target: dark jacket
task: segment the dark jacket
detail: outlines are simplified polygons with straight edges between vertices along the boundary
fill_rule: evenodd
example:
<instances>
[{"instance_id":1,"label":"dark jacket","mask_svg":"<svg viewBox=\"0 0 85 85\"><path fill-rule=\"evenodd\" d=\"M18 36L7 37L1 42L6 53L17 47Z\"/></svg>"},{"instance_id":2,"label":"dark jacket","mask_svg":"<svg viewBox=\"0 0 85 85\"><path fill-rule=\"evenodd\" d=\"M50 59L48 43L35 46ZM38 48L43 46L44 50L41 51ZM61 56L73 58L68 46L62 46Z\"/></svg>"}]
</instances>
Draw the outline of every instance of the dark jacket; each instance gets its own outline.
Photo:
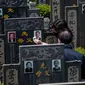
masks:
<instances>
[{"instance_id":1,"label":"dark jacket","mask_svg":"<svg viewBox=\"0 0 85 85\"><path fill-rule=\"evenodd\" d=\"M64 53L65 59L65 61L77 60L81 60L82 64L81 69L81 73L82 79L85 79L85 56L83 54L79 53L74 50L73 49L71 45L65 45Z\"/></svg>"}]
</instances>

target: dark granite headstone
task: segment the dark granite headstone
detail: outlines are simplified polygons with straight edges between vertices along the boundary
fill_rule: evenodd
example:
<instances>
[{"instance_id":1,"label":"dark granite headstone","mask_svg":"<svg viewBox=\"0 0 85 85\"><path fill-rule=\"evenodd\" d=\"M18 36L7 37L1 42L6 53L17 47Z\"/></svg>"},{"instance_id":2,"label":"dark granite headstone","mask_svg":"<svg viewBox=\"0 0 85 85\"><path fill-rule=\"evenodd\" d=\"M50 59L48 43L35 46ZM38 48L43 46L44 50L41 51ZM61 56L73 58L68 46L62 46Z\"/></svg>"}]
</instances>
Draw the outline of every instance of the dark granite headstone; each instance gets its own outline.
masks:
<instances>
[{"instance_id":1,"label":"dark granite headstone","mask_svg":"<svg viewBox=\"0 0 85 85\"><path fill-rule=\"evenodd\" d=\"M66 8L65 6L65 17L69 27L73 33L74 38L73 39L73 44L75 48L77 46L77 42L78 36L77 37L78 33L77 35L78 29L78 7L69 6L71 7L67 6Z\"/></svg>"},{"instance_id":2,"label":"dark granite headstone","mask_svg":"<svg viewBox=\"0 0 85 85\"><path fill-rule=\"evenodd\" d=\"M37 35L39 34L39 39L43 40L43 27L44 29L43 25L44 27L43 23L44 25L43 20L43 18L39 18L35 17L37 18L21 18L13 19L15 18L7 19L5 21L5 26L6 40L6 63L18 63L19 61L19 50L18 46L21 45L31 45L35 44L33 40L35 37L38 37Z\"/></svg>"},{"instance_id":3,"label":"dark granite headstone","mask_svg":"<svg viewBox=\"0 0 85 85\"><path fill-rule=\"evenodd\" d=\"M64 50L64 45L62 44L58 45L60 44L50 44L48 45L30 45L32 46L27 45L23 45L19 46L19 54L21 55L19 55L21 63L21 80L20 85L24 85L22 84L29 85L27 84L32 85L37 85L41 83L50 83L57 82L61 82L65 81L64 78L64 56L63 58ZM27 68L30 63L30 70ZM22 80L25 79L25 81ZM56 67L57 64L57 69ZM55 64L56 62L56 66Z\"/></svg>"},{"instance_id":4,"label":"dark granite headstone","mask_svg":"<svg viewBox=\"0 0 85 85\"><path fill-rule=\"evenodd\" d=\"M65 64L66 68L65 66L65 70L66 74L65 72L66 76L66 82L77 82L81 81L81 61L73 60L75 61L66 61Z\"/></svg>"},{"instance_id":5,"label":"dark granite headstone","mask_svg":"<svg viewBox=\"0 0 85 85\"><path fill-rule=\"evenodd\" d=\"M78 20L79 18L78 22L79 26L78 24L78 46L84 47L85 49L85 27L84 29L85 26L85 22L84 24L85 20L84 17L85 19L85 15L84 11L85 9L84 8L85 2L81 2L80 4L79 2L78 13Z\"/></svg>"},{"instance_id":6,"label":"dark granite headstone","mask_svg":"<svg viewBox=\"0 0 85 85\"><path fill-rule=\"evenodd\" d=\"M20 85L19 81L20 83L20 64L5 64L3 65L4 67L4 85Z\"/></svg>"},{"instance_id":7,"label":"dark granite headstone","mask_svg":"<svg viewBox=\"0 0 85 85\"><path fill-rule=\"evenodd\" d=\"M25 0L0 0L0 7L22 7L26 6L27 1Z\"/></svg>"}]
</instances>

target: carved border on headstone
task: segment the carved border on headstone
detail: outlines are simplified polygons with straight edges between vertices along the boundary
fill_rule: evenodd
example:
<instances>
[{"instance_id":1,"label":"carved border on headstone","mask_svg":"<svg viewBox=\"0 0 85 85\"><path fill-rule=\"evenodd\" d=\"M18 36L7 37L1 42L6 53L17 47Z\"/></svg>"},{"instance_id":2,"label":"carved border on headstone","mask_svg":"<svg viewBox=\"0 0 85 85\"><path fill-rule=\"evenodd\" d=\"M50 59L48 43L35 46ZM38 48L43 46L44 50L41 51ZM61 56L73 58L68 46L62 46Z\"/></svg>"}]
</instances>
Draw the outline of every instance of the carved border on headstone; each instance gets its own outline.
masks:
<instances>
[{"instance_id":1,"label":"carved border on headstone","mask_svg":"<svg viewBox=\"0 0 85 85\"><path fill-rule=\"evenodd\" d=\"M34 18L30 17L32 18L29 17L27 18L16 18L6 19L4 22L4 27L5 31L8 30L29 30L40 29L44 29L44 21L43 17L32 17Z\"/></svg>"},{"instance_id":2,"label":"carved border on headstone","mask_svg":"<svg viewBox=\"0 0 85 85\"><path fill-rule=\"evenodd\" d=\"M19 54L20 60L30 59L29 60L31 59L34 60L47 60L51 59L55 58L53 59L60 58L62 59L63 57L63 53L64 45L62 44L50 44L48 45L30 45L32 46L27 45L23 45L19 46Z\"/></svg>"}]
</instances>

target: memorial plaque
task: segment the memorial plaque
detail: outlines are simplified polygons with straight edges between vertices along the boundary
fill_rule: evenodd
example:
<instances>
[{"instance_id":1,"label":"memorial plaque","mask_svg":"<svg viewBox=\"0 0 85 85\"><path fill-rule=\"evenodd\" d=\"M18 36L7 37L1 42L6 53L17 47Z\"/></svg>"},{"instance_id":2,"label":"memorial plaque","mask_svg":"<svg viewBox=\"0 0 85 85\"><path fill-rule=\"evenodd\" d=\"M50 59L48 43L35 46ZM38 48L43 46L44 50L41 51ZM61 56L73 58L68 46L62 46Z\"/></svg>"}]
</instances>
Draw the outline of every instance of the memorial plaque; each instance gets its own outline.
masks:
<instances>
[{"instance_id":1,"label":"memorial plaque","mask_svg":"<svg viewBox=\"0 0 85 85\"><path fill-rule=\"evenodd\" d=\"M66 81L69 82L76 82L81 81L81 61L67 61L65 65L66 67L66 71L65 71L67 75L66 77Z\"/></svg>"},{"instance_id":2,"label":"memorial plaque","mask_svg":"<svg viewBox=\"0 0 85 85\"><path fill-rule=\"evenodd\" d=\"M75 7L69 6L71 7L68 6L65 8L66 12L65 14L66 20L68 23L69 28L70 28L73 33L74 38L73 39L73 43L75 48L77 45L77 37L78 25L77 27L78 21L78 9L77 8L79 7Z\"/></svg>"},{"instance_id":3,"label":"memorial plaque","mask_svg":"<svg viewBox=\"0 0 85 85\"><path fill-rule=\"evenodd\" d=\"M64 50L64 45L62 44L58 45L60 44L50 44L48 45L33 45L29 46L27 45L23 45L19 46L19 54L21 55L19 55L21 59L21 80L20 85L37 85L41 83L48 83L61 82L65 81L64 78L65 80L64 75L65 77L64 73L65 75L64 71L65 73L64 64L64 56L63 58ZM24 81L23 82L23 77L26 80ZM22 55L24 54L25 56Z\"/></svg>"},{"instance_id":4,"label":"memorial plaque","mask_svg":"<svg viewBox=\"0 0 85 85\"><path fill-rule=\"evenodd\" d=\"M78 6L80 0L65 0L65 6Z\"/></svg>"},{"instance_id":5,"label":"memorial plaque","mask_svg":"<svg viewBox=\"0 0 85 85\"><path fill-rule=\"evenodd\" d=\"M79 3L78 12L78 20L79 18L78 22L79 26L78 24L78 46L80 46L85 47L85 27L84 29L85 26L85 22L84 24L85 20L84 17L85 19L85 7L84 9L85 5L85 2L81 2Z\"/></svg>"},{"instance_id":6,"label":"memorial plaque","mask_svg":"<svg viewBox=\"0 0 85 85\"><path fill-rule=\"evenodd\" d=\"M25 0L0 0L0 7L21 7L26 6L27 1Z\"/></svg>"},{"instance_id":7,"label":"memorial plaque","mask_svg":"<svg viewBox=\"0 0 85 85\"><path fill-rule=\"evenodd\" d=\"M4 22L4 27L5 31L8 30L29 30L42 29L44 28L44 22L43 24L44 21L42 17L32 17L34 18L30 17L32 18L29 17L27 18L16 18L6 19Z\"/></svg>"},{"instance_id":8,"label":"memorial plaque","mask_svg":"<svg viewBox=\"0 0 85 85\"><path fill-rule=\"evenodd\" d=\"M5 35L4 34L0 34L0 65L3 65L5 62L5 49L4 51L5 45Z\"/></svg>"},{"instance_id":9,"label":"memorial plaque","mask_svg":"<svg viewBox=\"0 0 85 85\"><path fill-rule=\"evenodd\" d=\"M19 78L20 74L19 75L20 69L20 64L5 64L4 67L4 84L7 85L19 85L19 80L20 82Z\"/></svg>"},{"instance_id":10,"label":"memorial plaque","mask_svg":"<svg viewBox=\"0 0 85 85\"><path fill-rule=\"evenodd\" d=\"M27 17L40 17L40 9L38 8L34 8L36 9L27 9Z\"/></svg>"},{"instance_id":11,"label":"memorial plaque","mask_svg":"<svg viewBox=\"0 0 85 85\"><path fill-rule=\"evenodd\" d=\"M64 18L64 0L51 0L51 17L52 21L55 21L57 19Z\"/></svg>"}]
</instances>

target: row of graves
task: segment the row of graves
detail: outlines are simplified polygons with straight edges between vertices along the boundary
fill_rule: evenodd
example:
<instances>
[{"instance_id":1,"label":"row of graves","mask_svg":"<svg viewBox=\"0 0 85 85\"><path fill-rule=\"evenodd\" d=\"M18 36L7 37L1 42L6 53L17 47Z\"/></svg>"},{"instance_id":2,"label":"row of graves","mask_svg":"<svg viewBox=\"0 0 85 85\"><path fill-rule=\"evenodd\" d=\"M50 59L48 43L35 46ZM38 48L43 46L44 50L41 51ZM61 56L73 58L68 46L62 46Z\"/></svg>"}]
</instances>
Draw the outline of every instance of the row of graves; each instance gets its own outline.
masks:
<instances>
[{"instance_id":1,"label":"row of graves","mask_svg":"<svg viewBox=\"0 0 85 85\"><path fill-rule=\"evenodd\" d=\"M4 81L4 85L37 85L41 83L52 83L63 82L80 81L81 79L81 71L80 69L81 65L81 61L70 61L65 62L64 59L64 44L51 44L53 43L57 43L57 39L56 38L51 32L47 31L46 31L49 27L49 22L50 22L48 18L44 18L40 16L40 9L35 8L35 4L33 3L29 4L29 1L23 0L0 0L0 44L0 80L2 84ZM52 11L51 16L52 14L51 20L54 21L54 19L60 18L64 18L63 13L64 15L64 11L62 9L64 5L64 2L61 2L64 0L54 0L54 3L53 0L51 4L52 6ZM75 30L77 29L77 12L78 14L77 8L79 7L75 7L71 6L72 7L66 7L66 19L67 21L72 23L71 27ZM35 45L35 43L33 41L34 37L35 38L37 37L41 40L46 42L50 44L48 45ZM40 0L37 0L37 3L47 3L50 1L45 2L45 0L44 0L40 2ZM74 18L70 18L69 16L70 15ZM70 20L74 20L75 24L74 22Z\"/></svg>"}]
</instances>

